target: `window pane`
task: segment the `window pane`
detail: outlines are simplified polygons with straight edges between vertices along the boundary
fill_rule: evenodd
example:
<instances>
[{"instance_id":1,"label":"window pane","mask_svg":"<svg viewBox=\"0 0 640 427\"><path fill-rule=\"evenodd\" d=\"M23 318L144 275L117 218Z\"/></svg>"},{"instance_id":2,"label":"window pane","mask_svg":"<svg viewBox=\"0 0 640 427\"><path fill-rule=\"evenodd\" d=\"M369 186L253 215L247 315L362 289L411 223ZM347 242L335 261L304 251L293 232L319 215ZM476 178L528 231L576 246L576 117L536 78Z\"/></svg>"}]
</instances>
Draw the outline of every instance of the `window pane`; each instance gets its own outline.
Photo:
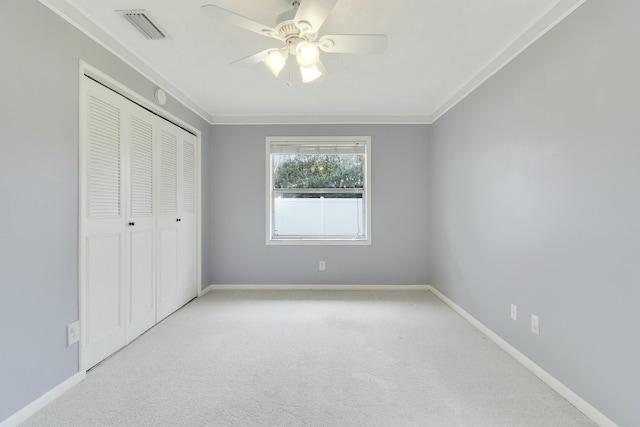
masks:
<instances>
[{"instance_id":1,"label":"window pane","mask_svg":"<svg viewBox=\"0 0 640 427\"><path fill-rule=\"evenodd\" d=\"M274 197L274 237L313 237L336 238L364 238L365 230L363 201L362 194L324 194L291 193Z\"/></svg>"},{"instance_id":2,"label":"window pane","mask_svg":"<svg viewBox=\"0 0 640 427\"><path fill-rule=\"evenodd\" d=\"M279 189L306 188L362 188L364 180L364 155L358 154L334 154L330 155L304 154L273 154L273 178L274 188Z\"/></svg>"}]
</instances>

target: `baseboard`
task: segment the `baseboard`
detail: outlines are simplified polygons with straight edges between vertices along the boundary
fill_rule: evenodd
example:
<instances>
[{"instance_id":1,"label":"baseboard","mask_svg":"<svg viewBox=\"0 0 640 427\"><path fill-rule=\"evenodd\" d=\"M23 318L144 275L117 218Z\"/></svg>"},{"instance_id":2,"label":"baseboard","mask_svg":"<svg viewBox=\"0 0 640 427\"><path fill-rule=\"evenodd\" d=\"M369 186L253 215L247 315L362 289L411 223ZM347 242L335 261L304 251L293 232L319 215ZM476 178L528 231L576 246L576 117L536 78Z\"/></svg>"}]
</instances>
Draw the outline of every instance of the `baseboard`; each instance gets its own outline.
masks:
<instances>
[{"instance_id":1,"label":"baseboard","mask_svg":"<svg viewBox=\"0 0 640 427\"><path fill-rule=\"evenodd\" d=\"M212 284L200 292L198 296L202 296L210 291L219 290L320 290L343 291L414 291L418 290L427 291L432 288L427 285L348 285L326 284L305 284L295 285L291 284L287 285L273 284Z\"/></svg>"},{"instance_id":2,"label":"baseboard","mask_svg":"<svg viewBox=\"0 0 640 427\"><path fill-rule=\"evenodd\" d=\"M210 285L203 289L199 289L197 297L201 297L208 293L208 292L212 290L212 286L214 285Z\"/></svg>"},{"instance_id":3,"label":"baseboard","mask_svg":"<svg viewBox=\"0 0 640 427\"><path fill-rule=\"evenodd\" d=\"M43 395L0 423L0 427L13 427L18 425L26 420L38 411L59 397L86 378L86 372L82 371L74 375L58 385Z\"/></svg>"},{"instance_id":4,"label":"baseboard","mask_svg":"<svg viewBox=\"0 0 640 427\"><path fill-rule=\"evenodd\" d=\"M501 348L509 354L525 367L592 420L602 427L618 427L615 423L559 381L496 334L443 294L433 287L429 286L431 292L456 312L478 329Z\"/></svg>"}]
</instances>

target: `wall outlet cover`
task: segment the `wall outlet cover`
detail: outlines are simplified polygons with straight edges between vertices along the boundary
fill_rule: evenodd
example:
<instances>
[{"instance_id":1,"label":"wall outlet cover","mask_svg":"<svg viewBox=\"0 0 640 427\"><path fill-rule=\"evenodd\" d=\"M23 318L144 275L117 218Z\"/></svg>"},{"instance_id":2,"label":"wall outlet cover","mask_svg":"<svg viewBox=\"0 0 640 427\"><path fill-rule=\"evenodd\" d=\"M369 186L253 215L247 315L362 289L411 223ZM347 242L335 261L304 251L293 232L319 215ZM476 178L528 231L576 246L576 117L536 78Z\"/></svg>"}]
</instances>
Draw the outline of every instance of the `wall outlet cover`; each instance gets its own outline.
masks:
<instances>
[{"instance_id":1,"label":"wall outlet cover","mask_svg":"<svg viewBox=\"0 0 640 427\"><path fill-rule=\"evenodd\" d=\"M540 334L540 330L539 317L536 315L532 314L531 317L531 330L534 334L538 335Z\"/></svg>"},{"instance_id":2,"label":"wall outlet cover","mask_svg":"<svg viewBox=\"0 0 640 427\"><path fill-rule=\"evenodd\" d=\"M79 341L80 337L80 328L79 321L77 321L72 323L67 326L67 346L69 346Z\"/></svg>"},{"instance_id":3,"label":"wall outlet cover","mask_svg":"<svg viewBox=\"0 0 640 427\"><path fill-rule=\"evenodd\" d=\"M517 321L517 305L515 304L511 304L510 315L511 319L515 321Z\"/></svg>"}]
</instances>

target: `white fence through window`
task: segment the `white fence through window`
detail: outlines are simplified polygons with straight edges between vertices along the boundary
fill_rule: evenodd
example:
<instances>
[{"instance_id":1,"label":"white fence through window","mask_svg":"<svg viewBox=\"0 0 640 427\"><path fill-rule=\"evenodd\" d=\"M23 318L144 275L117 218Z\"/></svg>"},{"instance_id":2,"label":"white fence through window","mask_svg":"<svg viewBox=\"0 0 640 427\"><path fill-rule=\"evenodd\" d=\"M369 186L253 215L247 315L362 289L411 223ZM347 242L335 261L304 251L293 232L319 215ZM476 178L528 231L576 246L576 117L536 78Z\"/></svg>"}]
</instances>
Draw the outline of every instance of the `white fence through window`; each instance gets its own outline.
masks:
<instances>
[{"instance_id":1,"label":"white fence through window","mask_svg":"<svg viewBox=\"0 0 640 427\"><path fill-rule=\"evenodd\" d=\"M274 235L283 236L298 236L339 237L343 238L354 237L363 237L365 230L365 224L362 224L363 214L362 198L329 198L325 197L303 198L291 198L275 197L274 202L275 217Z\"/></svg>"}]
</instances>

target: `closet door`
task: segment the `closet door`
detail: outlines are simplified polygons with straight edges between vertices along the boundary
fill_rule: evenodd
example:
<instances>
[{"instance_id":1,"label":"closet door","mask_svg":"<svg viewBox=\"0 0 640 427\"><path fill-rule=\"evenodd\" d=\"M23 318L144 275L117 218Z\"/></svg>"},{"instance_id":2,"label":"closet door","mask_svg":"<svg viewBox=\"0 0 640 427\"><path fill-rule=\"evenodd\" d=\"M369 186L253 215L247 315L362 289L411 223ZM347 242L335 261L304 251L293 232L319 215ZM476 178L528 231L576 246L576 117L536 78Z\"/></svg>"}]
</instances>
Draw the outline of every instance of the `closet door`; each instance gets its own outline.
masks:
<instances>
[{"instance_id":1,"label":"closet door","mask_svg":"<svg viewBox=\"0 0 640 427\"><path fill-rule=\"evenodd\" d=\"M86 80L87 90L83 93L82 106L86 119L82 124L81 137L84 142L80 147L81 201L80 211L82 228L80 243L81 308L83 353L82 366L86 370L123 346L125 342L125 280L126 240L124 223L123 154L123 110L120 96L91 81Z\"/></svg>"},{"instance_id":2,"label":"closet door","mask_svg":"<svg viewBox=\"0 0 640 427\"><path fill-rule=\"evenodd\" d=\"M159 124L159 159L158 260L158 321L162 319L185 304L196 296L196 208L196 137L176 126L165 121Z\"/></svg>"},{"instance_id":3,"label":"closet door","mask_svg":"<svg viewBox=\"0 0 640 427\"><path fill-rule=\"evenodd\" d=\"M196 136L183 131L182 138L182 148L181 175L182 179L181 192L179 199L179 242L181 250L181 261L180 288L182 305L197 296L197 260L196 256L197 244L196 234L197 230L196 223Z\"/></svg>"},{"instance_id":4,"label":"closet door","mask_svg":"<svg viewBox=\"0 0 640 427\"><path fill-rule=\"evenodd\" d=\"M133 108L127 119L128 165L128 190L129 199L126 225L128 240L127 291L127 319L126 338L127 344L155 324L156 313L155 278L155 250L156 230L154 186L154 164L156 148L154 146L154 125L156 116L140 108Z\"/></svg>"},{"instance_id":5,"label":"closet door","mask_svg":"<svg viewBox=\"0 0 640 427\"><path fill-rule=\"evenodd\" d=\"M196 216L197 211L196 174L197 138L181 128L157 116L89 78L82 80L80 147L80 216L79 253L81 341L81 368L87 370L115 352L196 296Z\"/></svg>"},{"instance_id":6,"label":"closet door","mask_svg":"<svg viewBox=\"0 0 640 427\"><path fill-rule=\"evenodd\" d=\"M157 321L159 321L180 307L179 276L179 264L178 231L180 220L178 213L178 198L179 180L178 167L179 163L180 129L163 121L159 126L159 143L158 228L158 272Z\"/></svg>"}]
</instances>

